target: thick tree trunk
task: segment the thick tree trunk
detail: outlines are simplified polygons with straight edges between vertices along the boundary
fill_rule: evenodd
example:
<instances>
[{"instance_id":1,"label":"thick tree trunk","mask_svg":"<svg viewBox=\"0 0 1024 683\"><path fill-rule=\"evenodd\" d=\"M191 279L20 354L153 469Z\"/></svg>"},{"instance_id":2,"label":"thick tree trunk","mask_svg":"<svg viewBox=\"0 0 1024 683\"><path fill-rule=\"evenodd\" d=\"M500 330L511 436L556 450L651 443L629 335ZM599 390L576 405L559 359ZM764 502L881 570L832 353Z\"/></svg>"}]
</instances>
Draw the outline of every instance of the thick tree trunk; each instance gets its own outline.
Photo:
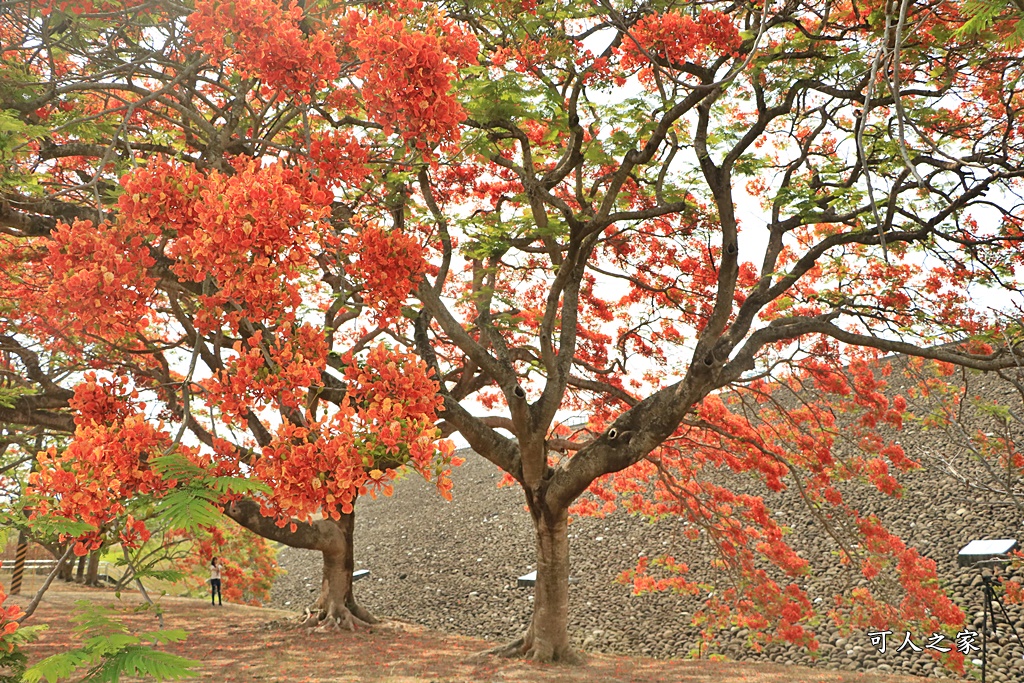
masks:
<instances>
[{"instance_id":1,"label":"thick tree trunk","mask_svg":"<svg viewBox=\"0 0 1024 683\"><path fill-rule=\"evenodd\" d=\"M83 556L79 558L78 557L77 568L75 575L75 582L80 583L84 582L85 568L87 557Z\"/></svg>"},{"instance_id":2,"label":"thick tree trunk","mask_svg":"<svg viewBox=\"0 0 1024 683\"><path fill-rule=\"evenodd\" d=\"M66 582L73 582L74 560L69 558L64 560L61 563L60 559L63 555L58 555L58 560L60 563L60 568L56 577ZM65 546L61 548L62 552L67 550Z\"/></svg>"},{"instance_id":3,"label":"thick tree trunk","mask_svg":"<svg viewBox=\"0 0 1024 683\"><path fill-rule=\"evenodd\" d=\"M101 551L97 550L91 553L89 557L85 579L85 584L89 586L98 586L98 572L101 555Z\"/></svg>"},{"instance_id":4,"label":"thick tree trunk","mask_svg":"<svg viewBox=\"0 0 1024 683\"><path fill-rule=\"evenodd\" d=\"M251 531L264 537L293 547L317 550L323 554L323 576L320 595L314 604L308 608L304 625L332 629L344 628L349 630L379 622L375 617L356 602L352 591L354 513L342 514L337 521L328 518L311 522L296 522L292 531L288 526L278 527L274 519L262 515L258 504L250 500L242 500L231 504L224 512L234 520Z\"/></svg>"},{"instance_id":5,"label":"thick tree trunk","mask_svg":"<svg viewBox=\"0 0 1024 683\"><path fill-rule=\"evenodd\" d=\"M306 625L353 630L358 626L366 626L379 622L376 618L354 600L352 577L354 569L353 547L354 513L342 515L338 521L328 520L319 523L333 524L338 532L330 535L330 541L319 548L323 556L323 574L320 596L310 609L306 621Z\"/></svg>"},{"instance_id":6,"label":"thick tree trunk","mask_svg":"<svg viewBox=\"0 0 1024 683\"><path fill-rule=\"evenodd\" d=\"M566 508L552 512L539 505L533 513L537 559L537 576L534 591L534 610L529 628L523 637L497 652L506 656L522 656L536 661L553 662L580 663L582 657L572 647L568 636L569 572L570 563L567 527L568 515Z\"/></svg>"}]
</instances>

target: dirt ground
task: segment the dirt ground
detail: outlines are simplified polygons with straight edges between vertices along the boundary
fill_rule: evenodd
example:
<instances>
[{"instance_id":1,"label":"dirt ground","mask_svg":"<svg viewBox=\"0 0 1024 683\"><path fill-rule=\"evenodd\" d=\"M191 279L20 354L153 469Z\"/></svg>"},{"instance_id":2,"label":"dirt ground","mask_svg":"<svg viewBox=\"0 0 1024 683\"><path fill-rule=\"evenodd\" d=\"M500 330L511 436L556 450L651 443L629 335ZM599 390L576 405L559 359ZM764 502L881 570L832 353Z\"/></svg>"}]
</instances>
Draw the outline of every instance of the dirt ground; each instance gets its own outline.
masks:
<instances>
[{"instance_id":1,"label":"dirt ground","mask_svg":"<svg viewBox=\"0 0 1024 683\"><path fill-rule=\"evenodd\" d=\"M922 683L923 678L821 671L798 667L731 662L650 659L590 655L581 668L472 656L494 645L488 641L439 633L398 622L386 622L370 630L353 633L318 633L296 626L295 613L234 605L211 607L206 601L165 596L159 599L164 609L166 628L183 628L190 634L186 641L166 649L199 662L197 681L205 680L228 683L270 682L295 683L582 683L586 682L623 683ZM41 639L26 648L31 663L76 645L70 617L76 600L87 599L99 604L127 607L137 604L138 594L125 593L120 601L108 590L73 587L48 592L29 624L49 624ZM139 631L157 628L153 615L127 615L124 620Z\"/></svg>"}]
</instances>

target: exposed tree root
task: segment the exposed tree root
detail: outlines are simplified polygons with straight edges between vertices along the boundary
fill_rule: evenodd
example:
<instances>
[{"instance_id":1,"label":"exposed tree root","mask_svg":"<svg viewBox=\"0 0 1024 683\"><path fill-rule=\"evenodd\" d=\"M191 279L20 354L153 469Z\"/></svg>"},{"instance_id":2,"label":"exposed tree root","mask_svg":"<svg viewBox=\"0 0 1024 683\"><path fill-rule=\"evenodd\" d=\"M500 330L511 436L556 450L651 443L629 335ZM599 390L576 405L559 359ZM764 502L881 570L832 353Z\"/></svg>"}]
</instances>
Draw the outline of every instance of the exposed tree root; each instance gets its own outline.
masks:
<instances>
[{"instance_id":1,"label":"exposed tree root","mask_svg":"<svg viewBox=\"0 0 1024 683\"><path fill-rule=\"evenodd\" d=\"M501 645L474 655L472 659L476 660L491 656L506 658L521 658L533 661L549 663L554 662L572 665L581 665L584 661L582 654L569 646L557 647L535 641L531 632L527 632L525 635L507 644Z\"/></svg>"},{"instance_id":2,"label":"exposed tree root","mask_svg":"<svg viewBox=\"0 0 1024 683\"><path fill-rule=\"evenodd\" d=\"M476 654L472 657L475 659L491 656L506 658L520 657L523 653L523 646L525 641L525 637L521 637L516 640Z\"/></svg>"},{"instance_id":3,"label":"exposed tree root","mask_svg":"<svg viewBox=\"0 0 1024 683\"><path fill-rule=\"evenodd\" d=\"M332 602L325 605L323 601L319 601L305 611L305 616L300 625L321 632L355 631L360 628L370 628L373 624L381 623L371 613L357 604L354 600L349 600L347 606Z\"/></svg>"},{"instance_id":4,"label":"exposed tree root","mask_svg":"<svg viewBox=\"0 0 1024 683\"><path fill-rule=\"evenodd\" d=\"M368 625L379 624L380 620L367 610L353 600L347 602L347 610L356 618L360 621Z\"/></svg>"},{"instance_id":5,"label":"exposed tree root","mask_svg":"<svg viewBox=\"0 0 1024 683\"><path fill-rule=\"evenodd\" d=\"M527 650L524 654L524 658L533 661L549 663L550 662L560 663L575 666L583 664L584 660L582 654L571 647L558 648L542 647L535 646Z\"/></svg>"}]
</instances>

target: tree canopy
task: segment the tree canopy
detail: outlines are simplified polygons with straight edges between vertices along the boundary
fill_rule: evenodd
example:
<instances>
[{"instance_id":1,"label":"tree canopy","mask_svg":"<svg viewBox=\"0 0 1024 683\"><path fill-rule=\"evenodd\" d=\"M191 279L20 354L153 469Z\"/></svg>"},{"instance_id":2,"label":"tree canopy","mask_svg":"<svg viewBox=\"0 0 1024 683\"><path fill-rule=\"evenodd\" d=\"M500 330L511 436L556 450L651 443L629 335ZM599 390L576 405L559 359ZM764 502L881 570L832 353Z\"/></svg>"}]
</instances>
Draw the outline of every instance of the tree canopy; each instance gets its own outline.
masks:
<instances>
[{"instance_id":1,"label":"tree canopy","mask_svg":"<svg viewBox=\"0 0 1024 683\"><path fill-rule=\"evenodd\" d=\"M838 482L862 479L896 495L894 472L916 466L884 429L899 426L906 404L886 398L872 360L895 352L986 371L1018 366L1022 152L1019 24L1016 14L970 2L573 2L520 0L343 4L320 0L10 2L0 25L4 45L0 103L4 130L2 342L16 395L0 410L4 422L74 437L44 453L35 480L51 511L86 517L120 512L109 501L181 489L155 461L174 454L210 477L253 478L268 488L226 487L215 498L230 516L267 537L319 550L344 574L354 498L387 487L397 468L409 464L446 490L452 448L436 439L456 432L522 487L537 530L538 568L534 622L508 652L546 659L573 659L567 630L568 510L594 513L623 494L638 512L684 515L718 545L738 580L717 602L780 638L803 640L812 609L796 580L806 569L759 498L734 492L705 475L719 469L749 474L773 489L795 485L824 519L850 519L840 552L870 578L889 565L901 581L899 600L862 591L845 597L863 619L955 621L963 616L934 585L934 563L846 504ZM324 616L363 619L347 585L335 596L325 582ZM688 590L683 563L664 561L674 579L652 585ZM560 421L572 412L586 416L586 428L567 430ZM646 567L638 567L639 588L652 586Z\"/></svg>"}]
</instances>

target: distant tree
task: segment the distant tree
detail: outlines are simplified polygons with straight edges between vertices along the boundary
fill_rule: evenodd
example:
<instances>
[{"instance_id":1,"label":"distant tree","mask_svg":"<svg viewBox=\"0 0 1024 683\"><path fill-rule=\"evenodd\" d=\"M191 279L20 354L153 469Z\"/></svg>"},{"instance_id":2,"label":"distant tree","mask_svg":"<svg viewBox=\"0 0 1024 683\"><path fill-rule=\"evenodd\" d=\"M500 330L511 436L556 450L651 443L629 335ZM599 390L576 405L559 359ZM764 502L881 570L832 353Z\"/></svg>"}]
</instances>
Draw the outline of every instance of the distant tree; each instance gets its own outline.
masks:
<instances>
[{"instance_id":1,"label":"distant tree","mask_svg":"<svg viewBox=\"0 0 1024 683\"><path fill-rule=\"evenodd\" d=\"M280 573L276 563L274 550L263 538L228 522L224 525L210 527L193 534L171 531L164 535L164 546L180 542L181 552L175 558L176 567L184 574L183 580L186 585L200 593L209 592L208 574L210 562L215 556L223 565L223 598L228 601L254 605L262 605L269 601L272 585Z\"/></svg>"}]
</instances>

